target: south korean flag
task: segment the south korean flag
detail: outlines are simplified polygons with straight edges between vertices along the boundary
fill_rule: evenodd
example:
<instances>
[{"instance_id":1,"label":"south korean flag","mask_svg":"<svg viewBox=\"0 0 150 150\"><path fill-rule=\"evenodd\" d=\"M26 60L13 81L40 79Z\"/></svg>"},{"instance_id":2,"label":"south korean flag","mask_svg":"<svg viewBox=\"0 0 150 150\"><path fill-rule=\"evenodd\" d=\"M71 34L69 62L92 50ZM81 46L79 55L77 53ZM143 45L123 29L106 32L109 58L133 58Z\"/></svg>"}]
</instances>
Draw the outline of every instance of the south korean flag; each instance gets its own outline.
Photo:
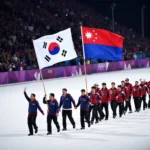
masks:
<instances>
[{"instance_id":1,"label":"south korean flag","mask_svg":"<svg viewBox=\"0 0 150 150\"><path fill-rule=\"evenodd\" d=\"M72 40L71 29L69 28L65 30L60 32L53 35L50 35L44 36L38 39L34 40L33 41L34 46L38 62L40 70L41 69L50 66L51 66L59 62L65 61L73 59L77 57L74 47L73 41Z\"/></svg>"}]
</instances>

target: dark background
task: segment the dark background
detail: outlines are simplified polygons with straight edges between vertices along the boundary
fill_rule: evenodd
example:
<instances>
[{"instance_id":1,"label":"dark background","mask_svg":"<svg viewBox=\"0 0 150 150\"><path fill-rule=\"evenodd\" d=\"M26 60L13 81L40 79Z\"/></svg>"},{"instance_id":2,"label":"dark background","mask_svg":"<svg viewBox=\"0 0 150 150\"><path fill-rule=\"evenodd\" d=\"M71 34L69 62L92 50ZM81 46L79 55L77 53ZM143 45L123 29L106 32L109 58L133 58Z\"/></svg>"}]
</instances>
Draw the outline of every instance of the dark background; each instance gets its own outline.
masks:
<instances>
[{"instance_id":1,"label":"dark background","mask_svg":"<svg viewBox=\"0 0 150 150\"><path fill-rule=\"evenodd\" d=\"M146 5L145 12L145 16L144 14L145 20L145 36L150 38L150 0L78 0L84 4L88 5L93 8L97 10L96 11L101 13L104 16L108 16L106 17L112 18L111 11L112 13L110 6L111 8L111 4L114 2L116 3L115 14L115 20L122 25L127 26L125 27L131 28L137 32L141 34L141 9L143 5Z\"/></svg>"}]
</instances>

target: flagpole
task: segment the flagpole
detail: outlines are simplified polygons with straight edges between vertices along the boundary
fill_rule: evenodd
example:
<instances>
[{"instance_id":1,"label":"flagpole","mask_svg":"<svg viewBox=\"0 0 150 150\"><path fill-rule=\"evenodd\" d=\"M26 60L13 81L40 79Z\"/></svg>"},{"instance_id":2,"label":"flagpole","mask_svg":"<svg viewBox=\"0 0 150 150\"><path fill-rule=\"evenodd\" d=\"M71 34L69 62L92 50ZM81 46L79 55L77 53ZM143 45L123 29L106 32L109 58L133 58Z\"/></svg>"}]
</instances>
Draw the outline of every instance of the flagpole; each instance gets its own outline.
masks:
<instances>
[{"instance_id":1,"label":"flagpole","mask_svg":"<svg viewBox=\"0 0 150 150\"><path fill-rule=\"evenodd\" d=\"M82 42L83 56L84 60L84 69L85 75L84 73L85 77L86 89L87 94L88 93L88 89L87 76L86 64L85 59L85 55L84 48L83 39L82 26L79 28L81 28L81 32Z\"/></svg>"},{"instance_id":2,"label":"flagpole","mask_svg":"<svg viewBox=\"0 0 150 150\"><path fill-rule=\"evenodd\" d=\"M40 68L40 73L42 80L42 82L44 90L45 96L46 94L46 90L44 82L43 75L41 70Z\"/></svg>"},{"instance_id":3,"label":"flagpole","mask_svg":"<svg viewBox=\"0 0 150 150\"><path fill-rule=\"evenodd\" d=\"M46 98L46 90L44 82L43 75L41 70L40 68L40 73L42 80L42 82L44 90L45 95L45 99L47 106L49 112L48 104Z\"/></svg>"}]
</instances>

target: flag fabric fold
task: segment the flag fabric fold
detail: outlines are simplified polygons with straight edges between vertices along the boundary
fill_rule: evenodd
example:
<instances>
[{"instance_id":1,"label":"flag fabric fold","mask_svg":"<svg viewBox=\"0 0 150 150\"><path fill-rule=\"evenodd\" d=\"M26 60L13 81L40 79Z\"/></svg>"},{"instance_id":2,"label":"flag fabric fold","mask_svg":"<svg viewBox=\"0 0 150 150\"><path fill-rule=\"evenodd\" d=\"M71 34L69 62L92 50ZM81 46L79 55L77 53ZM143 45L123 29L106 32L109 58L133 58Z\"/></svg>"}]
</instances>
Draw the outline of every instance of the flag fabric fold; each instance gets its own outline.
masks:
<instances>
[{"instance_id":1,"label":"flag fabric fold","mask_svg":"<svg viewBox=\"0 0 150 150\"><path fill-rule=\"evenodd\" d=\"M123 46L124 37L121 36L106 30L100 29L90 28L86 27L82 27L81 29L83 44L84 44L84 48L85 58L98 58L106 60L122 60Z\"/></svg>"},{"instance_id":2,"label":"flag fabric fold","mask_svg":"<svg viewBox=\"0 0 150 150\"><path fill-rule=\"evenodd\" d=\"M76 51L75 51L70 28L67 29L52 35L47 35L35 40L33 40L33 43L37 58L40 70L41 69L50 66L54 65L55 64L60 62L69 60L73 59L77 57Z\"/></svg>"}]
</instances>

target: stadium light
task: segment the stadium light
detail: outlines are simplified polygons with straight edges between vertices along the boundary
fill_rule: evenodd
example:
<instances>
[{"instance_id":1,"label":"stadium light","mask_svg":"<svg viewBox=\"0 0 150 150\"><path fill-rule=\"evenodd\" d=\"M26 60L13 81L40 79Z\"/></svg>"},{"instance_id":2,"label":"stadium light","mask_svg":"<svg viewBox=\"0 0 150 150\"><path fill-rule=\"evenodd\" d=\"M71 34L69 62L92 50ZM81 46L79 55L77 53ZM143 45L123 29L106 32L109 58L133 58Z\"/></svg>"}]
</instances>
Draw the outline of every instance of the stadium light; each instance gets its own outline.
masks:
<instances>
[{"instance_id":1,"label":"stadium light","mask_svg":"<svg viewBox=\"0 0 150 150\"><path fill-rule=\"evenodd\" d=\"M144 4L141 9L141 23L142 35L143 39L145 37L145 33L144 24L144 11L146 7Z\"/></svg>"},{"instance_id":2,"label":"stadium light","mask_svg":"<svg viewBox=\"0 0 150 150\"><path fill-rule=\"evenodd\" d=\"M111 6L112 12L112 28L114 33L115 29L115 25L114 14L114 10L116 6L116 4L114 2Z\"/></svg>"}]
</instances>

